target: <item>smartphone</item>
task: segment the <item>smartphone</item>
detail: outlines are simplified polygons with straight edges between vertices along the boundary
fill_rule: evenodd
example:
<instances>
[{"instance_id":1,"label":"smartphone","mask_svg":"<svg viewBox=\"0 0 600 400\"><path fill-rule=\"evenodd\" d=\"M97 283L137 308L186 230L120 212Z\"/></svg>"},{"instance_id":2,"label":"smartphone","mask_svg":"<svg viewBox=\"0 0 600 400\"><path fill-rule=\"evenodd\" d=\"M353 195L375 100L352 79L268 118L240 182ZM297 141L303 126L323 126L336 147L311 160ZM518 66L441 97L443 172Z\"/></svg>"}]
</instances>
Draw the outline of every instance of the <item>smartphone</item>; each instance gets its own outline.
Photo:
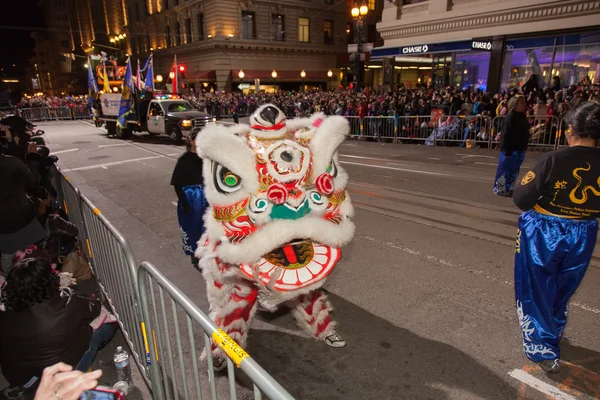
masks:
<instances>
[{"instance_id":1,"label":"smartphone","mask_svg":"<svg viewBox=\"0 0 600 400\"><path fill-rule=\"evenodd\" d=\"M98 386L95 389L86 391L81 395L79 400L125 400L123 393L115 389L107 387Z\"/></svg>"}]
</instances>

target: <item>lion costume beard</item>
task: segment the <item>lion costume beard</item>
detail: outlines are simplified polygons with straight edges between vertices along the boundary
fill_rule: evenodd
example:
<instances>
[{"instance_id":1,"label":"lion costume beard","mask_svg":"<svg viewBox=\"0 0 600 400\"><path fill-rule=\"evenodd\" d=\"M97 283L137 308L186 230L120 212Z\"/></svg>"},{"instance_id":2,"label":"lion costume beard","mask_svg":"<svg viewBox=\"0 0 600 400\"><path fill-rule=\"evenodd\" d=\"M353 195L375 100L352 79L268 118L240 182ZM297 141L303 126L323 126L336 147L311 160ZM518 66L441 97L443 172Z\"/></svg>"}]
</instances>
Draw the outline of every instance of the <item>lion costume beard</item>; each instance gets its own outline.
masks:
<instances>
[{"instance_id":1,"label":"lion costume beard","mask_svg":"<svg viewBox=\"0 0 600 400\"><path fill-rule=\"evenodd\" d=\"M225 126L211 123L198 135L196 143L199 156L204 160L205 195L210 206L205 215L206 232L200 240L197 252L206 282L211 319L243 347L251 321L256 312L258 302L267 309L273 309L284 303L290 307L299 325L316 339L323 339L335 333L335 324L328 315L332 308L321 287L341 256L340 248L353 238L355 227L351 220L354 211L346 189L348 174L339 166L337 150L349 131L348 121L341 117L326 117L319 113L310 118L286 120L282 111L272 105L264 105L250 117L250 125ZM213 346L214 355L221 356L219 349Z\"/></svg>"}]
</instances>

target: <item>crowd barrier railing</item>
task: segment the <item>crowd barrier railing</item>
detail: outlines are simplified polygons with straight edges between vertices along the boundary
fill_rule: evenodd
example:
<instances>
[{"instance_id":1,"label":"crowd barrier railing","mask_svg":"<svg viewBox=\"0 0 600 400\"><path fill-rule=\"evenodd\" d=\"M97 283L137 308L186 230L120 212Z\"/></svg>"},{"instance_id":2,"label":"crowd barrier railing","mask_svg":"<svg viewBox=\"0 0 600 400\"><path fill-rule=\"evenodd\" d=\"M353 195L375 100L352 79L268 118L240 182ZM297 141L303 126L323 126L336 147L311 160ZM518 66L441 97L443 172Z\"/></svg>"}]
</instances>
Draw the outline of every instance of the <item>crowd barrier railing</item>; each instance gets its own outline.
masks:
<instances>
[{"instance_id":1,"label":"crowd barrier railing","mask_svg":"<svg viewBox=\"0 0 600 400\"><path fill-rule=\"evenodd\" d=\"M254 399L262 399L263 392L269 399L279 399L286 400L294 398L235 342L189 299L150 263L142 262L139 267L138 288L140 294L146 337L154 341L148 348L151 361L149 367L154 399L200 399L210 396L213 400L217 398L217 389L211 349L211 338L227 355L227 374L229 382L229 394L231 399L238 399L235 378L235 365L252 380ZM207 366L207 374L200 374L199 353L195 350L203 345L205 350L200 357ZM173 332L176 340L171 340Z\"/></svg>"},{"instance_id":2,"label":"crowd barrier railing","mask_svg":"<svg viewBox=\"0 0 600 400\"><path fill-rule=\"evenodd\" d=\"M18 108L23 118L33 122L68 120L83 119L91 119L91 115L90 108L86 106L82 107L81 106L69 107L66 106L62 107L47 107L25 108Z\"/></svg>"},{"instance_id":3,"label":"crowd barrier railing","mask_svg":"<svg viewBox=\"0 0 600 400\"><path fill-rule=\"evenodd\" d=\"M200 336L204 336L204 346L210 349L210 335L228 356L227 365L231 398L235 399L236 388L234 363L253 381L254 397L261 400L263 392L271 399L294 399L291 395L222 331L176 287L149 263L145 262L138 266L130 246L125 238L56 165L52 170L51 181L56 191L57 199L64 209L68 217L79 229L79 238L85 251L83 255L89 262L102 294L116 318L130 348L133 358L152 393L153 399L177 399L181 397L187 399L202 399L202 392L209 387L212 400L216 399L215 373L210 352L207 355L208 380L200 377L195 337L192 333L194 326L202 328ZM179 327L178 307L185 312L187 327L187 341ZM171 315L165 305L165 293L171 300ZM179 379L174 368L174 360L179 360ZM173 357L171 343L177 344L177 355ZM164 370L166 361L171 368L170 373ZM155 290L159 292L160 303L156 302ZM191 360L194 369L185 368ZM163 317L161 326L158 319L158 314ZM199 349L203 347L200 340Z\"/></svg>"},{"instance_id":4,"label":"crowd barrier railing","mask_svg":"<svg viewBox=\"0 0 600 400\"><path fill-rule=\"evenodd\" d=\"M438 117L426 116L372 117L345 116L350 125L350 137L354 138L383 139L391 139L395 142L407 144L412 143L422 143L432 146L446 146L450 145L466 147L495 148L499 145L500 135L505 116L498 116L494 118L482 115L456 116L442 115ZM564 135L566 128L566 121L551 115L528 116L530 137L529 144L529 149L556 149L567 145Z\"/></svg>"}]
</instances>

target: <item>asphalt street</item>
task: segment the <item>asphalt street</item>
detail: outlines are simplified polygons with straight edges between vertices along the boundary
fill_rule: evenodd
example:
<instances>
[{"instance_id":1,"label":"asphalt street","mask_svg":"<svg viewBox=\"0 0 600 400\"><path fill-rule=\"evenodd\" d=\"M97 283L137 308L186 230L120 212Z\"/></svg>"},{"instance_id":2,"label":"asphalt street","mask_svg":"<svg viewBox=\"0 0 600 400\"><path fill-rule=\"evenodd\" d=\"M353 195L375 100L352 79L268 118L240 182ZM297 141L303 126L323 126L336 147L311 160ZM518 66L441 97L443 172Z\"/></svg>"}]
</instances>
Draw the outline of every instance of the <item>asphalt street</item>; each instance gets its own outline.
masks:
<instances>
[{"instance_id":1,"label":"asphalt street","mask_svg":"<svg viewBox=\"0 0 600 400\"><path fill-rule=\"evenodd\" d=\"M600 250L596 254L581 287L572 299L563 346L563 372L549 377L524 357L514 302L513 281L514 240L519 212L510 199L493 195L492 184L496 169L497 151L380 143L349 140L340 147L340 161L351 177L349 188L356 209L357 232L354 241L343 250L342 260L326 284L332 302L339 332L349 343L345 349L333 349L312 340L297 329L289 312L257 314L247 351L298 399L600 399L600 292L596 289L600 278ZM169 182L176 159L185 149L166 138L141 134L126 142L106 137L106 132L85 122L39 123L61 167L130 242L138 261L150 260L203 310L207 310L204 281L182 253L176 213L176 196ZM539 153L528 153L522 173L534 165Z\"/></svg>"}]
</instances>

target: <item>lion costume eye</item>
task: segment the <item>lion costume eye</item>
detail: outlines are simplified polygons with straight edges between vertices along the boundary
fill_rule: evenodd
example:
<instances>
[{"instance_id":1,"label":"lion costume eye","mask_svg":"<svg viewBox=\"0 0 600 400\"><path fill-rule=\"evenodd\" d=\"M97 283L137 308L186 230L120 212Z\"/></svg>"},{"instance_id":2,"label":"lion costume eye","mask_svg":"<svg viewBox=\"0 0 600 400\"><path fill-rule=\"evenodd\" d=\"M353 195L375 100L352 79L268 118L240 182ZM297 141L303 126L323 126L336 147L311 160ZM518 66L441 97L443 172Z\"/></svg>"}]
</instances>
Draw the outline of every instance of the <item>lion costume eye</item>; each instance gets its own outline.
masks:
<instances>
[{"instance_id":1,"label":"lion costume eye","mask_svg":"<svg viewBox=\"0 0 600 400\"><path fill-rule=\"evenodd\" d=\"M232 172L228 169L220 164L215 163L213 167L213 180L215 188L221 193L231 193L235 192L241 188L241 184L242 178Z\"/></svg>"},{"instance_id":2,"label":"lion costume eye","mask_svg":"<svg viewBox=\"0 0 600 400\"><path fill-rule=\"evenodd\" d=\"M326 171L326 173L330 174L334 179L337 175L337 168L335 162L332 160L329 166Z\"/></svg>"}]
</instances>

